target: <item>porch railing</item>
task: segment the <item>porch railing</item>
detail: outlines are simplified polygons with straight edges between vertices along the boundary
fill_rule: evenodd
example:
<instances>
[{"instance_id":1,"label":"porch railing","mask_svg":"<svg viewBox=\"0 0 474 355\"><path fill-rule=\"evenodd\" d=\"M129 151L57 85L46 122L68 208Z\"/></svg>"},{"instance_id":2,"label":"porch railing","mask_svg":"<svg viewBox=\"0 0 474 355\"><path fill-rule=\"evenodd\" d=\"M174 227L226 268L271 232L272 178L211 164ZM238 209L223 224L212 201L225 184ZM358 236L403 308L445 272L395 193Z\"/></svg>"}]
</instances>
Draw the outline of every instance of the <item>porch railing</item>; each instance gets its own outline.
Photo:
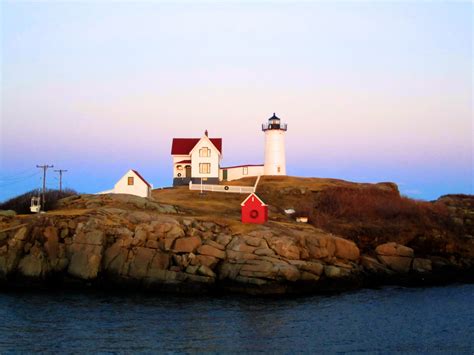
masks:
<instances>
[{"instance_id":1,"label":"porch railing","mask_svg":"<svg viewBox=\"0 0 474 355\"><path fill-rule=\"evenodd\" d=\"M247 194L255 192L255 187L253 186L239 186L223 185L199 184L194 184L190 181L189 188L190 190L205 191L218 192Z\"/></svg>"}]
</instances>

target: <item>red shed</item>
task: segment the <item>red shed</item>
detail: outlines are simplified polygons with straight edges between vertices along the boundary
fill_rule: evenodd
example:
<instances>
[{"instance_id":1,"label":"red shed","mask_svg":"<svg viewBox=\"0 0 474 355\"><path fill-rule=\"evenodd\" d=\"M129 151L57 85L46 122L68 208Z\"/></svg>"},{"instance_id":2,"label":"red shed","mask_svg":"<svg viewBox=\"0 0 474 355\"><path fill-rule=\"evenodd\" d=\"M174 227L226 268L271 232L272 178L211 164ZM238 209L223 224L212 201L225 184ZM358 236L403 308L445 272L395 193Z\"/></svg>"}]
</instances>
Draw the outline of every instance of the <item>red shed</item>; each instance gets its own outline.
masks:
<instances>
[{"instance_id":1,"label":"red shed","mask_svg":"<svg viewBox=\"0 0 474 355\"><path fill-rule=\"evenodd\" d=\"M256 194L252 193L241 203L241 219L243 223L247 223L262 224L268 221L268 207Z\"/></svg>"}]
</instances>

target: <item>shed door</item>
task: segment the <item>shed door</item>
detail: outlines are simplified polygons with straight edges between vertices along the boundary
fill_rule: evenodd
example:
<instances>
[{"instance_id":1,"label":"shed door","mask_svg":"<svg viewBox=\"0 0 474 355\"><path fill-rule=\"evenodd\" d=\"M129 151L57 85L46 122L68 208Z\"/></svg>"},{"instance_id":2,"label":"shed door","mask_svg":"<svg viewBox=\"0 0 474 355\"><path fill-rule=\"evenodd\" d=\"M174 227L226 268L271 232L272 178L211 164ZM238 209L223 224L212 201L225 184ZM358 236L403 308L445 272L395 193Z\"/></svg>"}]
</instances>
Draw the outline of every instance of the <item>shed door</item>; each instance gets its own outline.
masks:
<instances>
[{"instance_id":1,"label":"shed door","mask_svg":"<svg viewBox=\"0 0 474 355\"><path fill-rule=\"evenodd\" d=\"M223 172L223 180L226 181L227 181L228 177L228 173L227 169L224 169Z\"/></svg>"}]
</instances>

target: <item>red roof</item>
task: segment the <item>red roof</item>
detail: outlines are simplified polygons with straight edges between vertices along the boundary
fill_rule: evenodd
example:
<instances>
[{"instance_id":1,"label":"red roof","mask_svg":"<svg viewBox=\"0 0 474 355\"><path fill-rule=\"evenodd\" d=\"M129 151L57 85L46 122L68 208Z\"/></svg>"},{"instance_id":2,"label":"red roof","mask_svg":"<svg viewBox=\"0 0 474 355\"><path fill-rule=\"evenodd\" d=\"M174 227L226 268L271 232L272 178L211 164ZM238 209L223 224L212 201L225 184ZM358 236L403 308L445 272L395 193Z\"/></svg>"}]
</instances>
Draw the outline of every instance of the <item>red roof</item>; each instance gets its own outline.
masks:
<instances>
[{"instance_id":1,"label":"red roof","mask_svg":"<svg viewBox=\"0 0 474 355\"><path fill-rule=\"evenodd\" d=\"M145 184L151 188L151 185L140 175L137 171L132 169L132 170Z\"/></svg>"},{"instance_id":2,"label":"red roof","mask_svg":"<svg viewBox=\"0 0 474 355\"><path fill-rule=\"evenodd\" d=\"M191 164L191 160L182 160L176 163L177 164Z\"/></svg>"},{"instance_id":3,"label":"red roof","mask_svg":"<svg viewBox=\"0 0 474 355\"><path fill-rule=\"evenodd\" d=\"M194 147L200 140L200 138L173 138L172 144L171 155L188 155ZM222 155L222 138L210 138L210 140Z\"/></svg>"}]
</instances>

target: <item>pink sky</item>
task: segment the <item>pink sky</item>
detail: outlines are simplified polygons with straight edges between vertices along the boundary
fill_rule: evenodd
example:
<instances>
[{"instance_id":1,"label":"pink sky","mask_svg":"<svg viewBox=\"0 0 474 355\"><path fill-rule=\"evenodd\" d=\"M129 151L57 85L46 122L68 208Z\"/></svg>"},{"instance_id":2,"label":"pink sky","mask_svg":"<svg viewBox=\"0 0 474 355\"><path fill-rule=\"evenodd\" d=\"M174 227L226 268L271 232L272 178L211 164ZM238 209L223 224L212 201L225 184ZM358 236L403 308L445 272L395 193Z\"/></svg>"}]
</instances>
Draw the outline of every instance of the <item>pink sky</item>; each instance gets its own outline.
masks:
<instances>
[{"instance_id":1,"label":"pink sky","mask_svg":"<svg viewBox=\"0 0 474 355\"><path fill-rule=\"evenodd\" d=\"M94 192L107 189L129 168L136 168L157 187L171 183L170 143L173 137L198 137L208 128L210 135L224 139L224 165L263 162L263 135L259 125L275 112L290 125L287 136L288 172L293 175L341 178L358 181L396 181L403 192L413 197L430 199L449 192L473 193L472 126L472 6L468 3L299 3L219 4L119 3L114 5L87 3L25 3L3 2L3 59L0 200L40 185L39 176L22 180L21 172L45 162L69 170L65 178L68 185L82 192ZM51 177L51 188L58 182Z\"/></svg>"}]
</instances>

